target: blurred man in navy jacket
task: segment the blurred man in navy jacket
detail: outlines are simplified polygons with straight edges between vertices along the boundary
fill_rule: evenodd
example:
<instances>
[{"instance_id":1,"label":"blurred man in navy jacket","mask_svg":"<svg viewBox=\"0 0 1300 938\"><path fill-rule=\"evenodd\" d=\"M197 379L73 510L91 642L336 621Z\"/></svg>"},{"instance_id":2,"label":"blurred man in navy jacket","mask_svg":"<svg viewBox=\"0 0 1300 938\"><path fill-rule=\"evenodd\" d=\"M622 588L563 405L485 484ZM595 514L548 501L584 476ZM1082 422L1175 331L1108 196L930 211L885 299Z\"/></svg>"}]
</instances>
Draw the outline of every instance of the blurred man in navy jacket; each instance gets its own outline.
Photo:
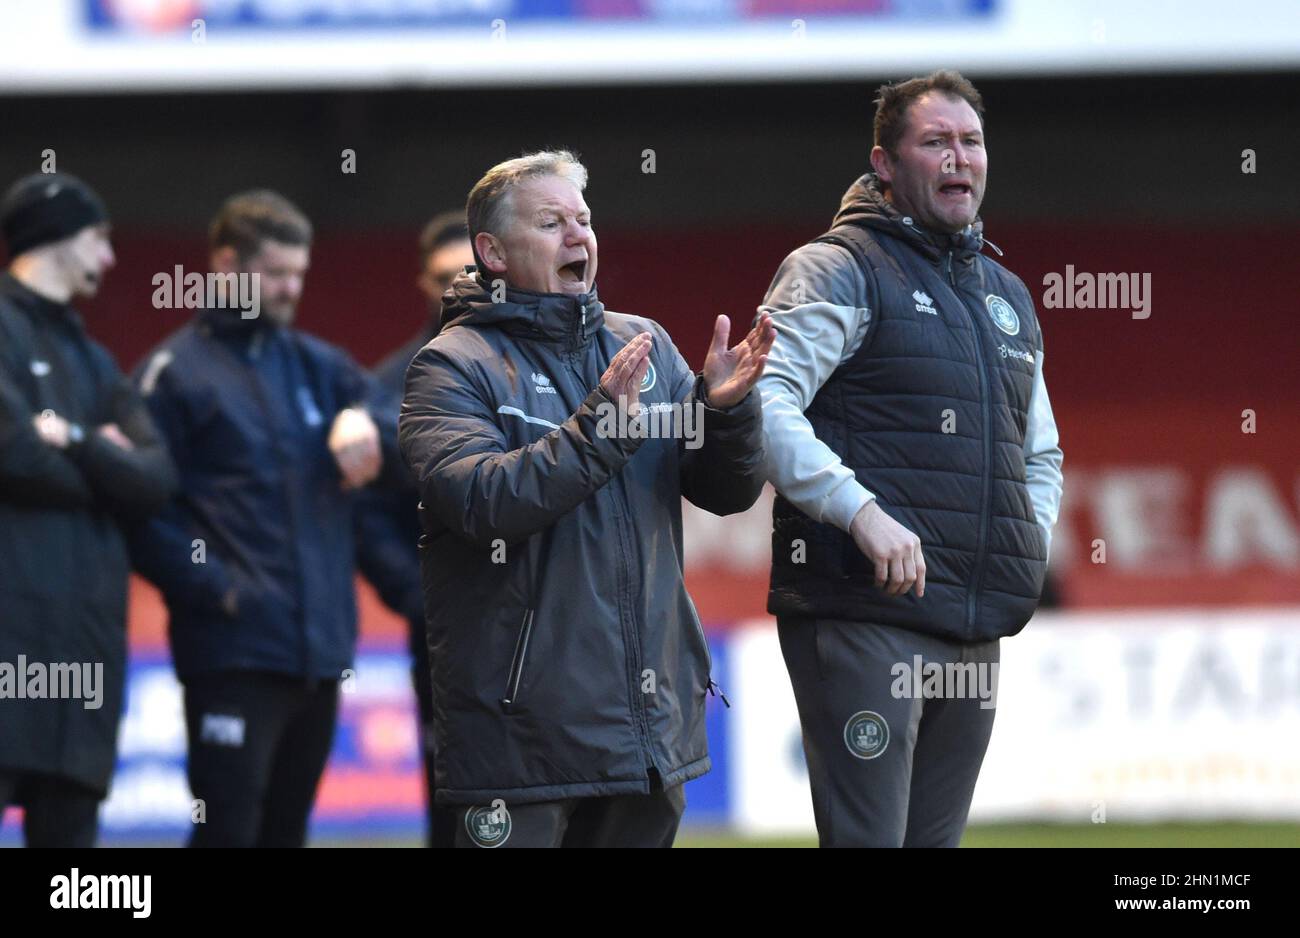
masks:
<instances>
[{"instance_id":1,"label":"blurred man in navy jacket","mask_svg":"<svg viewBox=\"0 0 1300 938\"><path fill-rule=\"evenodd\" d=\"M291 327L310 260L312 226L298 209L277 193L256 190L229 198L210 227L211 271L228 278L223 293L149 356L136 375L140 389L182 473L182 490L159 517L134 532L133 546L140 570L162 590L169 610L171 644L178 677L184 683L190 784L196 802L192 845L303 845L312 804L333 741L339 681L352 666L356 639L353 527L355 492L387 470L395 480L404 472L395 451L395 422L390 415L373 418L366 407L380 396L372 380L344 351Z\"/></svg>"}]
</instances>

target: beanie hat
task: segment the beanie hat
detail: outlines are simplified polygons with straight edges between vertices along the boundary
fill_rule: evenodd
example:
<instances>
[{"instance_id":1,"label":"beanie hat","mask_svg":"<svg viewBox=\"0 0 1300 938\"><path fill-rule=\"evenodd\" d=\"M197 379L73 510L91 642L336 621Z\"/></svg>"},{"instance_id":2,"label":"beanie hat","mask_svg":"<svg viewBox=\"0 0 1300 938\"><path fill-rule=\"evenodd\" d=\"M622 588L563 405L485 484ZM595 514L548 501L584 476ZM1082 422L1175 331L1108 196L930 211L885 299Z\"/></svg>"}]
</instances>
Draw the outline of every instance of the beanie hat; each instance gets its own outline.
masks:
<instances>
[{"instance_id":1,"label":"beanie hat","mask_svg":"<svg viewBox=\"0 0 1300 938\"><path fill-rule=\"evenodd\" d=\"M22 178L9 189L0 205L0 227L12 258L34 248L72 236L87 227L107 221L108 215L103 201L89 186L74 176L59 173L49 174L39 173Z\"/></svg>"}]
</instances>

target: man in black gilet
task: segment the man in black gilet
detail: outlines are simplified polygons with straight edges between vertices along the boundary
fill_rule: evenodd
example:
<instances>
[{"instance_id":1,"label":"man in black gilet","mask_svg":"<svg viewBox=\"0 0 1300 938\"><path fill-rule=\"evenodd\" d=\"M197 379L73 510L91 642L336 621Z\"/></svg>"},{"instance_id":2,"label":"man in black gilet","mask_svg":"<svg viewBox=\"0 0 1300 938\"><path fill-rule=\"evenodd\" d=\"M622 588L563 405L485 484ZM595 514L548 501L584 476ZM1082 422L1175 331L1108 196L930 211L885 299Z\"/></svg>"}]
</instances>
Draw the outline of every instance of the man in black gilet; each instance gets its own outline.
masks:
<instances>
[{"instance_id":1,"label":"man in black gilet","mask_svg":"<svg viewBox=\"0 0 1300 938\"><path fill-rule=\"evenodd\" d=\"M960 841L995 714L999 639L1021 631L1038 604L1061 493L1061 452L1042 373L1043 345L1032 298L1021 280L985 255L980 209L987 169L980 94L957 72L943 71L880 89L872 168L849 188L829 231L785 258L761 308L775 323L779 336L762 379L766 473L776 488L770 597L800 716L821 845L954 846Z\"/></svg>"}]
</instances>

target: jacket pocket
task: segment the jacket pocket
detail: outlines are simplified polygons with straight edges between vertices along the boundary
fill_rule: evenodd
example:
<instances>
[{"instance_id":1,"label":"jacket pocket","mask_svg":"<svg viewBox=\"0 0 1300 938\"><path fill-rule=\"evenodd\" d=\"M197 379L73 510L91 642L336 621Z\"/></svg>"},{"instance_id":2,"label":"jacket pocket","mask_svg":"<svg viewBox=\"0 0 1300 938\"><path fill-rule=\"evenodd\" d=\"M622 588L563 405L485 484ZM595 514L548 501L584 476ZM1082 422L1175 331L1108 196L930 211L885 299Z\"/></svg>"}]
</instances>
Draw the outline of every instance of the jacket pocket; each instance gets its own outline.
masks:
<instances>
[{"instance_id":1,"label":"jacket pocket","mask_svg":"<svg viewBox=\"0 0 1300 938\"><path fill-rule=\"evenodd\" d=\"M518 697L535 615L534 609L528 608L524 614L511 662L505 694L500 702L503 711L508 714L516 713L519 703Z\"/></svg>"},{"instance_id":2,"label":"jacket pocket","mask_svg":"<svg viewBox=\"0 0 1300 938\"><path fill-rule=\"evenodd\" d=\"M694 607L693 600L691 602L693 615L691 616L694 630L699 639L706 668L706 678L711 678L711 675L713 663L711 653L706 636Z\"/></svg>"}]
</instances>

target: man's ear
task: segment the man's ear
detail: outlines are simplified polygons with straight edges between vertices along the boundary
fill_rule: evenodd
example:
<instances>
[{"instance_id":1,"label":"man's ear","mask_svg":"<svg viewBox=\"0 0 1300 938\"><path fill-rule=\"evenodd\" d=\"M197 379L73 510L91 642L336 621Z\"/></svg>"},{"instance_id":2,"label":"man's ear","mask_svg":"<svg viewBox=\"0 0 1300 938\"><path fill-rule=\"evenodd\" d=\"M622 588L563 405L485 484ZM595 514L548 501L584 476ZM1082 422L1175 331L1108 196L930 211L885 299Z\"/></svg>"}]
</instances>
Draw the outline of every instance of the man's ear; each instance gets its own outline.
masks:
<instances>
[{"instance_id":1,"label":"man's ear","mask_svg":"<svg viewBox=\"0 0 1300 938\"><path fill-rule=\"evenodd\" d=\"M223 246L212 250L210 257L210 267L213 272L222 274L239 272L239 260L238 253L233 246Z\"/></svg>"},{"instance_id":2,"label":"man's ear","mask_svg":"<svg viewBox=\"0 0 1300 938\"><path fill-rule=\"evenodd\" d=\"M474 238L474 248L478 257L489 272L500 274L506 272L507 268L504 247L500 240L489 232L479 232Z\"/></svg>"},{"instance_id":3,"label":"man's ear","mask_svg":"<svg viewBox=\"0 0 1300 938\"><path fill-rule=\"evenodd\" d=\"M884 183L892 183L892 161L884 148L878 145L872 148L870 155L870 161L873 169Z\"/></svg>"}]
</instances>

